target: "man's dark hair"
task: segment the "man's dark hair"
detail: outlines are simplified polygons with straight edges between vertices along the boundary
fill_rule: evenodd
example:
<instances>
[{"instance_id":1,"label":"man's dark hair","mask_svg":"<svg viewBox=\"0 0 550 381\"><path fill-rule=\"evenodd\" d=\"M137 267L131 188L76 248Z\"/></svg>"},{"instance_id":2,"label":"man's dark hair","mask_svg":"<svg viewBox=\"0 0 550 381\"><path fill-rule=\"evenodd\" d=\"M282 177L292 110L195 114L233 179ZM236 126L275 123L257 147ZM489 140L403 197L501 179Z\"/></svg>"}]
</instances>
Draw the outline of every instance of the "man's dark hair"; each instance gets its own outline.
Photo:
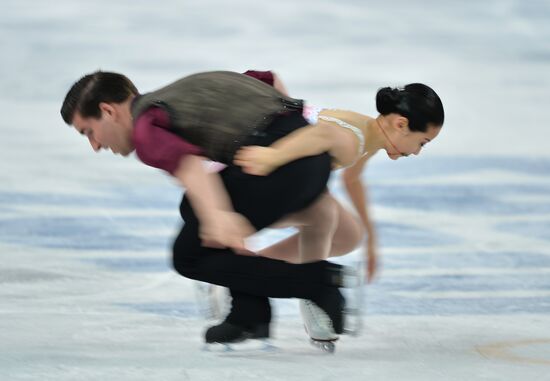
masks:
<instances>
[{"instance_id":1,"label":"man's dark hair","mask_svg":"<svg viewBox=\"0 0 550 381\"><path fill-rule=\"evenodd\" d=\"M92 117L97 118L101 118L101 111L99 107L100 102L111 103L121 103L127 100L130 96L139 94L136 87L126 76L116 73L98 71L83 77L74 84L66 95L61 108L61 115L66 124L71 125L76 111L84 118Z\"/></svg>"}]
</instances>

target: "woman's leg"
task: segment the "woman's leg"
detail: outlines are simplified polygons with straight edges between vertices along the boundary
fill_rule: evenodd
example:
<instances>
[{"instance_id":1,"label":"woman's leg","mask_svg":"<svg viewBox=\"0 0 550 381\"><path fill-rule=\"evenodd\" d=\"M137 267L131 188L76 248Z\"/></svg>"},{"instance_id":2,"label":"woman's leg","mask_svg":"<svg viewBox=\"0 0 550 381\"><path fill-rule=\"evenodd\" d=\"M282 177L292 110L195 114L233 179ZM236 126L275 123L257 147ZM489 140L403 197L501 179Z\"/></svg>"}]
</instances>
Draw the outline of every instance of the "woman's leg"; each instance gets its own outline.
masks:
<instances>
[{"instance_id":1,"label":"woman's leg","mask_svg":"<svg viewBox=\"0 0 550 381\"><path fill-rule=\"evenodd\" d=\"M313 204L300 214L307 220L312 222L298 227L299 231L298 247L299 249L299 263L307 263L316 261L327 258L330 254L332 239L337 227L337 223L338 213L335 200L326 192Z\"/></svg>"},{"instance_id":2,"label":"woman's leg","mask_svg":"<svg viewBox=\"0 0 550 381\"><path fill-rule=\"evenodd\" d=\"M258 255L294 263L309 262L347 254L358 246L363 238L364 232L358 219L335 200L330 194L326 193L316 202L309 207L286 217L271 227L278 228L294 226L300 229L298 233L259 251ZM333 227L330 218L331 213L336 213L337 226ZM304 246L304 239L311 243L310 247ZM314 242L318 242L317 249ZM303 254L300 253L303 248Z\"/></svg>"}]
</instances>

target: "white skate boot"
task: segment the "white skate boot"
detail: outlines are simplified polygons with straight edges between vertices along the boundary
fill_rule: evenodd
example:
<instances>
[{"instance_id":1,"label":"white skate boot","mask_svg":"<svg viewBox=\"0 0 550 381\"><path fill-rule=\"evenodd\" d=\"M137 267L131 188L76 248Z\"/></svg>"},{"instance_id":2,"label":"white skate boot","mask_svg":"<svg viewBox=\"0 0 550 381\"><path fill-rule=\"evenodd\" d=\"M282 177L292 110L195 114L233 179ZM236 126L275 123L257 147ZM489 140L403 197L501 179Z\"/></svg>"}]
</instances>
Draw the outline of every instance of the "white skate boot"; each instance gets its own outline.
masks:
<instances>
[{"instance_id":1,"label":"white skate boot","mask_svg":"<svg viewBox=\"0 0 550 381\"><path fill-rule=\"evenodd\" d=\"M310 338L312 344L329 353L334 353L335 347L334 343L339 337L335 332L331 321L328 315L319 307L313 302L309 300L302 299L299 303L300 305L300 310L306 331Z\"/></svg>"}]
</instances>

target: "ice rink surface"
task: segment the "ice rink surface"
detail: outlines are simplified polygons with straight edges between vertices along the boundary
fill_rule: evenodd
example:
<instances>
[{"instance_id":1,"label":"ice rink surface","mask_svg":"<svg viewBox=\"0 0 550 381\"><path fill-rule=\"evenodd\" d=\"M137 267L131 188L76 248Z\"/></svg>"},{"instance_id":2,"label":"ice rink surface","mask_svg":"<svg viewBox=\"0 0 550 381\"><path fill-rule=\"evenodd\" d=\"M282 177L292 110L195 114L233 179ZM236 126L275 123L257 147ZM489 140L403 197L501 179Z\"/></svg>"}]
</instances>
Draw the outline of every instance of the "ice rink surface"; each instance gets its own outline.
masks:
<instances>
[{"instance_id":1,"label":"ice rink surface","mask_svg":"<svg viewBox=\"0 0 550 381\"><path fill-rule=\"evenodd\" d=\"M41 1L4 0L0 17L0 114L0 380L397 380L550 380L550 132L547 115L550 85L550 1L299 1L103 1L86 2L62 0L48 5ZM67 89L77 78L98 68L126 73L144 93L189 73L214 69L273 69L281 75L291 94L321 106L346 108L375 116L374 96L378 87L425 81L441 95L447 113L443 132L420 156L392 162L380 152L365 173L380 234L383 267L378 280L366 288L365 332L358 338L343 336L333 357L309 345L294 301L275 301L274 344L280 349L274 353L225 355L201 351L203 331L208 324L196 308L193 284L170 269L170 242L181 223L176 212L182 192L169 177L134 160L91 151L87 141L63 124L58 111ZM267 231L254 238L251 245L264 246L291 232ZM337 172L329 184L333 194L347 203ZM361 255L356 251L339 261L351 262Z\"/></svg>"}]
</instances>

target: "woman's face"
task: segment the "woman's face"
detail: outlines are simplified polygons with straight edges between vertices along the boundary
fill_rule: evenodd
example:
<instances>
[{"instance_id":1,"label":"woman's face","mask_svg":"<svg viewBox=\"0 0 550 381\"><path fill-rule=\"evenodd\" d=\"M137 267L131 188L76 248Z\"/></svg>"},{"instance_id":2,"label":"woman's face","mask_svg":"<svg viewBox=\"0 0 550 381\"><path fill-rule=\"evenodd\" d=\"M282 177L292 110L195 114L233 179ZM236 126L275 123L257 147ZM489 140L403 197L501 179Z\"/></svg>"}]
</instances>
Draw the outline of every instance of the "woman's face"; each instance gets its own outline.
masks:
<instances>
[{"instance_id":1,"label":"woman's face","mask_svg":"<svg viewBox=\"0 0 550 381\"><path fill-rule=\"evenodd\" d=\"M434 140L441 130L441 126L429 125L426 132L409 131L408 122L406 118L400 117L389 121L390 127L388 133L388 140L385 147L387 154L392 160L396 160L401 157L405 157L411 155L418 155L422 149L424 145Z\"/></svg>"}]
</instances>

